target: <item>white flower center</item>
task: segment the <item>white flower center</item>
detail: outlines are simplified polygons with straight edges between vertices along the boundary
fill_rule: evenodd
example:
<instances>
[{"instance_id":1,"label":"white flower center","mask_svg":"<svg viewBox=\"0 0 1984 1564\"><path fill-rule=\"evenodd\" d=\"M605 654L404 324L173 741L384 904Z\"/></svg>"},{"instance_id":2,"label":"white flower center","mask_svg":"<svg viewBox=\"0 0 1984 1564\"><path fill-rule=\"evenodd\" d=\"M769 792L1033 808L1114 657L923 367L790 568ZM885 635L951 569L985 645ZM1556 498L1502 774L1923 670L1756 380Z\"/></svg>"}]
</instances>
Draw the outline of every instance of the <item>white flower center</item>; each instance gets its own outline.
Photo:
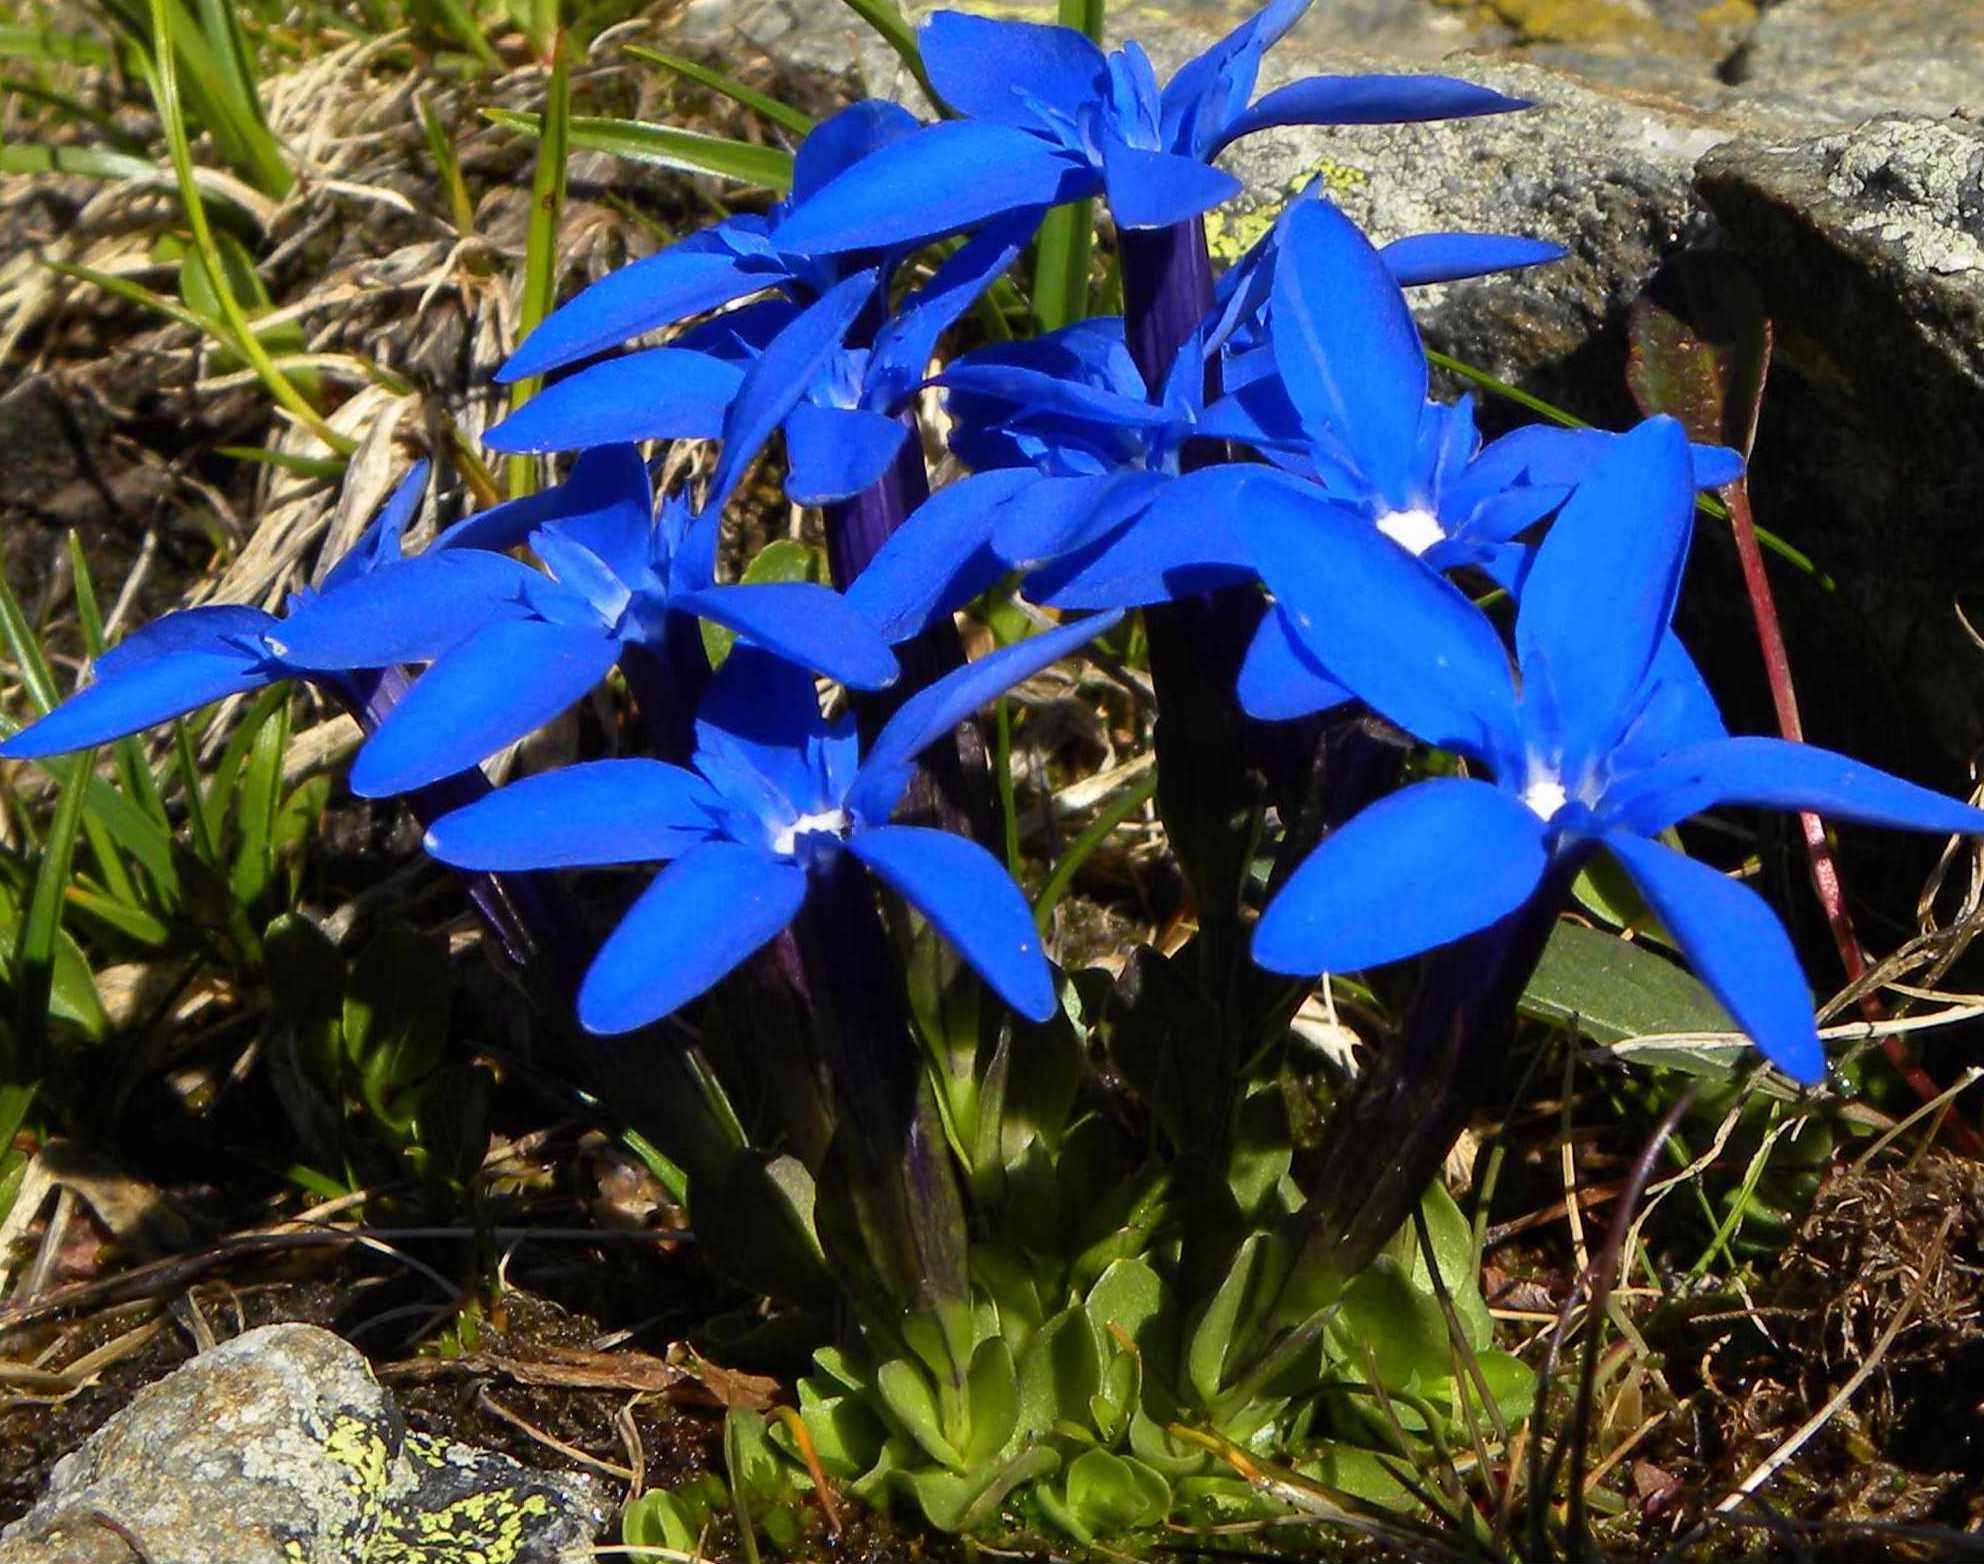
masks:
<instances>
[{"instance_id":1,"label":"white flower center","mask_svg":"<svg viewBox=\"0 0 1984 1564\"><path fill-rule=\"evenodd\" d=\"M1568 793L1561 779L1553 773L1544 772L1532 777L1521 794L1522 802L1543 820L1548 821L1568 802Z\"/></svg>"},{"instance_id":2,"label":"white flower center","mask_svg":"<svg viewBox=\"0 0 1984 1564\"><path fill-rule=\"evenodd\" d=\"M1389 512L1376 520L1377 529L1416 557L1422 555L1432 546L1445 539L1446 533L1433 513L1423 508Z\"/></svg>"},{"instance_id":3,"label":"white flower center","mask_svg":"<svg viewBox=\"0 0 1984 1564\"><path fill-rule=\"evenodd\" d=\"M790 855L794 853L798 840L805 835L817 832L827 832L838 836L844 833L849 823L845 809L835 809L802 815L774 834L771 844L773 851L781 855Z\"/></svg>"}]
</instances>

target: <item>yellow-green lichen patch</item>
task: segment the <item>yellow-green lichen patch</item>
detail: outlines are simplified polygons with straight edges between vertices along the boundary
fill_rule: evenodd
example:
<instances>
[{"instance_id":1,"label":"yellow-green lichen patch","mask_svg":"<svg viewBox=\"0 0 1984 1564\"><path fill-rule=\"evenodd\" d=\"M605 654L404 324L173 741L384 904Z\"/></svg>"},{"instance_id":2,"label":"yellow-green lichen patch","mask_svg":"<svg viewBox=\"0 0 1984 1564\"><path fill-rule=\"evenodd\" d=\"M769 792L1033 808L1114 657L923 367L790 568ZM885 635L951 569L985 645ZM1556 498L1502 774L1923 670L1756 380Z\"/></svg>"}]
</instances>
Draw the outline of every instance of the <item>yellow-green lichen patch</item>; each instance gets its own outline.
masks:
<instances>
[{"instance_id":1,"label":"yellow-green lichen patch","mask_svg":"<svg viewBox=\"0 0 1984 1564\"><path fill-rule=\"evenodd\" d=\"M528 1486L504 1486L467 1494L440 1508L387 1512L365 1553L363 1564L515 1564L529 1539L533 1522L551 1519L558 1509L544 1490Z\"/></svg>"},{"instance_id":2,"label":"yellow-green lichen patch","mask_svg":"<svg viewBox=\"0 0 1984 1564\"><path fill-rule=\"evenodd\" d=\"M1260 204L1239 211L1219 210L1207 213L1204 221L1209 255L1215 260L1229 264L1237 260L1263 238L1290 201L1313 181L1321 181L1324 194L1337 199L1369 182L1369 173L1363 169L1325 156L1285 183L1278 194Z\"/></svg>"}]
</instances>

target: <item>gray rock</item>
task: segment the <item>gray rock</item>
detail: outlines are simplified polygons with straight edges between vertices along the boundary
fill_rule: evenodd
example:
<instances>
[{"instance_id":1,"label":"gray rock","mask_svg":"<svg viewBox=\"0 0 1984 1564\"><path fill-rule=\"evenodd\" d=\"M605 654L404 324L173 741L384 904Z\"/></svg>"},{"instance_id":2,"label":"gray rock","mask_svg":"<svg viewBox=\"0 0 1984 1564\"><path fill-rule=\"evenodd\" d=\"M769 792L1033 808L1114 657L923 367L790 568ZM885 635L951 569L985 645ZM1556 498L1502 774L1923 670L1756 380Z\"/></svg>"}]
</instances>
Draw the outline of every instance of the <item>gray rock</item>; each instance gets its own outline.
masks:
<instances>
[{"instance_id":1,"label":"gray rock","mask_svg":"<svg viewBox=\"0 0 1984 1564\"><path fill-rule=\"evenodd\" d=\"M140 1556L155 1564L547 1564L584 1557L606 1516L591 1478L529 1471L505 1457L407 1434L396 1408L356 1350L328 1331L293 1323L257 1329L206 1352L147 1388L55 1469L48 1489L30 1513L0 1534L0 1564L126 1564Z\"/></svg>"},{"instance_id":2,"label":"gray rock","mask_svg":"<svg viewBox=\"0 0 1984 1564\"><path fill-rule=\"evenodd\" d=\"M1760 284L1776 330L1777 354L1758 447L1754 487L1773 513L1795 518L1797 541L1824 560L1945 749L1967 755L1984 735L1984 691L1977 676L1977 653L1951 609L1952 594L1984 583L1977 521L1984 508L1984 193L1984 128L1958 120L1885 116L1847 132L1790 142L1742 140L1717 148L1702 160L1699 188L1718 219L1724 245L1745 260Z\"/></svg>"},{"instance_id":3,"label":"gray rock","mask_svg":"<svg viewBox=\"0 0 1984 1564\"><path fill-rule=\"evenodd\" d=\"M1813 120L1849 122L1896 110L1941 115L1960 110L1984 114L1984 8L1974 0L1784 0L1766 9L1753 32L1728 63L1724 73L1744 102L1792 109Z\"/></svg>"}]
</instances>

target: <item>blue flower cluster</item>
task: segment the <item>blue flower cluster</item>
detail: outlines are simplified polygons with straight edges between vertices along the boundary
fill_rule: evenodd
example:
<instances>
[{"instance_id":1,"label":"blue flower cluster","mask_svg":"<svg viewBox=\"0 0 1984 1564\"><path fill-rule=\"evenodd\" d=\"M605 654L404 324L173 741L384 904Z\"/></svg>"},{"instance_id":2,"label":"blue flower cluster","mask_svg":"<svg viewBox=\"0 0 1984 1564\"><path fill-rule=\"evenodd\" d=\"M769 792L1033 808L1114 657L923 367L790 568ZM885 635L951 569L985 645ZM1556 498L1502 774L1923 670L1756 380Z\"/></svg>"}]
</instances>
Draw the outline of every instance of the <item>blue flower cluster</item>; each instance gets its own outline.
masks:
<instances>
[{"instance_id":1,"label":"blue flower cluster","mask_svg":"<svg viewBox=\"0 0 1984 1564\"><path fill-rule=\"evenodd\" d=\"M652 756L577 765L508 786L433 823L427 846L446 863L486 871L666 862L597 955L578 995L581 1021L600 1032L635 1028L686 1005L793 922L819 873L846 853L919 910L1015 1012L1040 1020L1055 1009L1055 987L1019 889L982 846L923 826L890 823L920 754L992 698L1141 607L1236 586L1268 600L1233 694L1252 718L1286 720L1359 702L1465 769L1403 788L1341 825L1290 875L1257 923L1254 959L1282 974L1361 969L1448 944L1561 891L1564 867L1604 851L1629 874L1701 975L1772 1061L1806 1082L1824 1069L1808 990L1783 929L1755 893L1661 841L1670 826L1713 804L1813 809L1838 819L1935 832L1984 832L1984 814L1820 749L1730 735L1671 625L1698 491L1732 481L1741 462L1658 417L1625 434L1528 427L1484 445L1469 401L1437 402L1403 288L1554 260L1557 247L1514 235L1430 234L1376 247L1315 189L1305 192L1215 288L1205 261L1201 215L1239 188L1212 160L1234 140L1270 126L1418 120L1508 112L1526 105L1446 76L1310 77L1255 96L1262 53L1300 17L1308 0L1276 0L1161 85L1136 44L1107 54L1071 29L940 12L921 32L928 77L957 116L927 126L893 104L859 103L817 127L798 150L790 197L762 216L736 216L598 282L543 322L501 373L508 380L568 370L489 435L496 450L578 452L564 484L468 518L409 559L400 542L425 483L416 469L346 559L279 617L241 606L171 614L100 658L95 683L0 748L16 758L89 746L280 678L311 679L363 713L370 731L350 777L359 794L399 795L468 770L570 706L618 666L642 713ZM1121 245L1128 314L952 355L927 379L942 337L1024 251L1048 207L1104 197ZM748 464L782 434L787 497L803 505L868 504L877 547L836 551L837 585L718 583L719 521ZM898 678L897 648L1009 577L1046 609L1096 612L939 676L888 712L864 750L852 715L824 718L814 676L869 693ZM720 439L721 455L702 505L655 492L638 441ZM933 494L884 481L894 468L922 472L917 396L939 386L965 477ZM362 673L412 663L426 670L390 711L365 698ZM735 631L739 647L713 675L699 623ZM1512 599L1511 638L1470 591ZM599 356L665 328L667 344Z\"/></svg>"}]
</instances>

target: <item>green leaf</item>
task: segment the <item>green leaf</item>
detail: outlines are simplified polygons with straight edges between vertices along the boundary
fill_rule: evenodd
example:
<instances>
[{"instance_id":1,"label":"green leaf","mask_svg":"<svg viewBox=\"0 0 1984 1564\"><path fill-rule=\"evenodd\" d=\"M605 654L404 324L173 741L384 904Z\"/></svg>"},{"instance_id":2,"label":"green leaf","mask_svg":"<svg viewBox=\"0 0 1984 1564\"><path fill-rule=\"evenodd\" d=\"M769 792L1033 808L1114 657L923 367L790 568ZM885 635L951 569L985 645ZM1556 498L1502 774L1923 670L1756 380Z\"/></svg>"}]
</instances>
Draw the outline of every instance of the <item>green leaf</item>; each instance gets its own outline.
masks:
<instances>
[{"instance_id":1,"label":"green leaf","mask_svg":"<svg viewBox=\"0 0 1984 1564\"><path fill-rule=\"evenodd\" d=\"M829 580L823 551L793 539L780 538L768 541L739 576L739 584L810 582L824 584ZM736 631L704 619L700 624L702 643L712 668L721 667L736 639Z\"/></svg>"},{"instance_id":2,"label":"green leaf","mask_svg":"<svg viewBox=\"0 0 1984 1564\"><path fill-rule=\"evenodd\" d=\"M896 1473L898 1486L907 1488L933 1527L954 1533L980 1530L988 1524L1014 1488L1052 1474L1059 1466L1059 1456L1048 1446L1038 1445L1019 1452L1003 1465L981 1467L962 1474L928 1470Z\"/></svg>"},{"instance_id":3,"label":"green leaf","mask_svg":"<svg viewBox=\"0 0 1984 1564\"><path fill-rule=\"evenodd\" d=\"M1095 1537L1111 1535L1155 1525L1166 1517L1171 1505L1170 1486L1160 1474L1142 1463L1098 1448L1085 1451L1070 1464L1065 1483L1065 1504L1087 1534L1082 1540L1092 1542Z\"/></svg>"},{"instance_id":4,"label":"green leaf","mask_svg":"<svg viewBox=\"0 0 1984 1564\"><path fill-rule=\"evenodd\" d=\"M107 68L112 62L112 53L109 47L94 37L42 27L12 25L0 27L0 57L27 59L50 63L85 65Z\"/></svg>"},{"instance_id":5,"label":"green leaf","mask_svg":"<svg viewBox=\"0 0 1984 1564\"><path fill-rule=\"evenodd\" d=\"M1002 1336L992 1335L981 1341L974 1352L968 1378L970 1429L964 1454L968 1464L976 1466L992 1460L999 1455L1017 1430L1019 1414L1018 1377L1012 1353Z\"/></svg>"},{"instance_id":6,"label":"green leaf","mask_svg":"<svg viewBox=\"0 0 1984 1564\"><path fill-rule=\"evenodd\" d=\"M1572 923L1560 922L1551 934L1543 956L1519 1003L1524 1014L1572 1028L1598 1043L1608 1045L1651 1034L1733 1031L1736 1024L1703 985L1675 964L1634 943Z\"/></svg>"},{"instance_id":7,"label":"green leaf","mask_svg":"<svg viewBox=\"0 0 1984 1564\"><path fill-rule=\"evenodd\" d=\"M444 949L435 941L411 929L396 926L378 933L354 964L342 1008L344 1053L355 1072L361 1098L370 1114L392 1132L403 1136L414 1127L416 1089L438 1066L446 1046L453 985Z\"/></svg>"},{"instance_id":8,"label":"green leaf","mask_svg":"<svg viewBox=\"0 0 1984 1564\"><path fill-rule=\"evenodd\" d=\"M1090 1401L1101 1387L1101 1362L1095 1329L1086 1313L1077 1305L1061 1311L1035 1334L1021 1355L1019 1365L1019 1427L1030 1435L1044 1434L1058 1423L1086 1421Z\"/></svg>"},{"instance_id":9,"label":"green leaf","mask_svg":"<svg viewBox=\"0 0 1984 1564\"><path fill-rule=\"evenodd\" d=\"M569 146L694 173L710 174L748 186L783 193L791 187L793 155L783 150L711 135L622 119L576 116L569 121ZM541 133L540 116L496 108L483 108L482 113L494 123L535 136Z\"/></svg>"},{"instance_id":10,"label":"green leaf","mask_svg":"<svg viewBox=\"0 0 1984 1564\"><path fill-rule=\"evenodd\" d=\"M19 1042L27 1051L27 1073L38 1075L53 987L64 897L70 878L75 841L82 823L88 780L95 761L94 748L73 756L42 851L25 917L21 920L10 964L16 1007L14 1022Z\"/></svg>"},{"instance_id":11,"label":"green leaf","mask_svg":"<svg viewBox=\"0 0 1984 1564\"><path fill-rule=\"evenodd\" d=\"M1493 1333L1492 1320L1475 1278L1472 1227L1444 1185L1435 1182L1421 1201L1421 1215L1444 1283L1453 1301L1469 1346L1478 1353L1489 1348ZM1438 1301L1423 1251L1418 1241L1417 1224L1408 1223L1393 1240L1392 1253L1404 1268L1412 1286Z\"/></svg>"},{"instance_id":12,"label":"green leaf","mask_svg":"<svg viewBox=\"0 0 1984 1564\"><path fill-rule=\"evenodd\" d=\"M802 138L814 128L816 121L810 116L719 72L681 57L630 44L626 52L635 57L660 65L679 76L720 93Z\"/></svg>"},{"instance_id":13,"label":"green leaf","mask_svg":"<svg viewBox=\"0 0 1984 1564\"><path fill-rule=\"evenodd\" d=\"M67 931L57 928L53 953L49 1009L49 1015L77 1026L91 1042L101 1042L109 1032L109 1022L102 1005L94 975L84 953Z\"/></svg>"},{"instance_id":14,"label":"green leaf","mask_svg":"<svg viewBox=\"0 0 1984 1564\"><path fill-rule=\"evenodd\" d=\"M878 1367L875 1383L885 1405L907 1434L932 1458L951 1471L962 1471L966 1464L963 1456L944 1435L936 1390L927 1374L918 1365L905 1358L890 1358Z\"/></svg>"},{"instance_id":15,"label":"green leaf","mask_svg":"<svg viewBox=\"0 0 1984 1564\"><path fill-rule=\"evenodd\" d=\"M1255 1232L1241 1244L1221 1285L1193 1328L1186 1347L1186 1379L1201 1406L1208 1406L1216 1400L1224 1384L1227 1361L1244 1334L1249 1301L1264 1259L1265 1235Z\"/></svg>"},{"instance_id":16,"label":"green leaf","mask_svg":"<svg viewBox=\"0 0 1984 1564\"><path fill-rule=\"evenodd\" d=\"M1445 1317L1430 1289L1414 1286L1404 1267L1392 1256L1384 1253L1347 1284L1332 1332L1340 1339L1370 1349L1380 1382L1388 1389L1403 1390L1449 1373L1450 1347ZM1353 1354L1352 1365L1361 1360Z\"/></svg>"},{"instance_id":17,"label":"green leaf","mask_svg":"<svg viewBox=\"0 0 1984 1564\"><path fill-rule=\"evenodd\" d=\"M689 1555L698 1547L701 1529L693 1522L688 1505L667 1490L652 1490L626 1504L621 1517L621 1541L629 1547L662 1549Z\"/></svg>"}]
</instances>

